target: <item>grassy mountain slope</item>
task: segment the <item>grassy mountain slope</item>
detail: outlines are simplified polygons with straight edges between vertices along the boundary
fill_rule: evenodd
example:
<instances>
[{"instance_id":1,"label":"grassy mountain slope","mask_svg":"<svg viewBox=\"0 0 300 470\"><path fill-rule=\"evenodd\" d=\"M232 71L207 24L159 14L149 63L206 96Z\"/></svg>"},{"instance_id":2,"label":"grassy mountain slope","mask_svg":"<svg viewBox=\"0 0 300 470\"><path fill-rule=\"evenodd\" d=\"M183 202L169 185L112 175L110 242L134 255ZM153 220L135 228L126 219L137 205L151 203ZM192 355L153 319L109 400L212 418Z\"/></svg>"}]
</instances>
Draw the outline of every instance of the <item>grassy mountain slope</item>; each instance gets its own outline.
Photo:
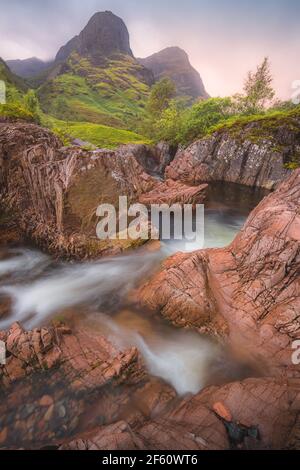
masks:
<instances>
[{"instance_id":1,"label":"grassy mountain slope","mask_svg":"<svg viewBox=\"0 0 300 470\"><path fill-rule=\"evenodd\" d=\"M129 126L130 122L137 119L143 112L146 100L149 93L149 77L145 73L145 69L130 56L119 54L104 60L101 65L95 64L92 58L80 56L77 52L73 52L65 63L58 68L56 65L55 76L49 78L37 91L41 106L44 112L62 120L84 121L124 128Z\"/></svg>"}]
</instances>

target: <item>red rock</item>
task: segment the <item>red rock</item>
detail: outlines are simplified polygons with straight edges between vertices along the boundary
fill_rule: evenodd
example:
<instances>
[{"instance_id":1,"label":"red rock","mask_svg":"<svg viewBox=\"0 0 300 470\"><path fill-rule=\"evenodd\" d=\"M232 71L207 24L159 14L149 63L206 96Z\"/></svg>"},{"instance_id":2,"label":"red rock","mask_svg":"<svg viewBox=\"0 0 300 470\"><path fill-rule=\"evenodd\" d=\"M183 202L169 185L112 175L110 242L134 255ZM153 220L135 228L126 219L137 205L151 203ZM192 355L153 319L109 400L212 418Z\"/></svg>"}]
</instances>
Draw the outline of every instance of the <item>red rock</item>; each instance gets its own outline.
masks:
<instances>
[{"instance_id":1,"label":"red rock","mask_svg":"<svg viewBox=\"0 0 300 470\"><path fill-rule=\"evenodd\" d=\"M2 444L6 441L8 433L8 428L6 427L4 428L0 431L0 444Z\"/></svg>"},{"instance_id":2,"label":"red rock","mask_svg":"<svg viewBox=\"0 0 300 470\"><path fill-rule=\"evenodd\" d=\"M50 405L44 416L44 419L46 422L51 420L51 419L53 415L54 410L54 406L52 403L51 407Z\"/></svg>"},{"instance_id":3,"label":"red rock","mask_svg":"<svg viewBox=\"0 0 300 470\"><path fill-rule=\"evenodd\" d=\"M107 340L92 331L76 331L76 335L72 334L61 335L58 329L52 328L30 331L25 331L17 323L4 335L14 353L9 357L6 365L0 367L0 377L4 398L0 405L0 429L10 426L11 434L3 439L3 445L13 448L24 446L38 448L53 443L53 436L62 441L66 436L71 436L80 430L84 431L88 422L90 426L97 424L97 420L101 422L110 422L130 408L129 403L137 392L144 388L149 379L140 361L138 353L134 347L120 352ZM129 412L130 421L142 421L146 418L135 407ZM164 384L160 389L151 391L151 401L162 395L161 388L165 392L171 388ZM23 344L30 345L31 356L24 358ZM59 351L59 356L54 365L51 359L54 351ZM43 347L42 337L47 339L47 348ZM174 393L170 391L169 399L173 399Z\"/></svg>"},{"instance_id":4,"label":"red rock","mask_svg":"<svg viewBox=\"0 0 300 470\"><path fill-rule=\"evenodd\" d=\"M232 417L230 411L225 407L223 403L219 402L215 403L214 402L213 408L214 412L220 417L229 422L233 421L232 420Z\"/></svg>"},{"instance_id":5,"label":"red rock","mask_svg":"<svg viewBox=\"0 0 300 470\"><path fill-rule=\"evenodd\" d=\"M40 400L39 402L40 406L44 406L48 407L52 405L53 405L53 399L52 397L48 395L44 395Z\"/></svg>"},{"instance_id":6,"label":"red rock","mask_svg":"<svg viewBox=\"0 0 300 470\"><path fill-rule=\"evenodd\" d=\"M170 152L166 146L152 148L142 145L134 145L122 146L115 151L102 150L88 151L78 147L65 148L56 136L49 131L33 124L18 122L0 122L0 195L4 204L13 211L19 230L56 255L62 255L75 258L85 258L120 253L133 245L120 240L98 240L96 236L97 217L96 212L97 206L102 202L113 204L117 209L120 196L128 196L129 201L137 201L140 195L151 190L159 183L150 173L161 172L170 160Z\"/></svg>"}]
</instances>

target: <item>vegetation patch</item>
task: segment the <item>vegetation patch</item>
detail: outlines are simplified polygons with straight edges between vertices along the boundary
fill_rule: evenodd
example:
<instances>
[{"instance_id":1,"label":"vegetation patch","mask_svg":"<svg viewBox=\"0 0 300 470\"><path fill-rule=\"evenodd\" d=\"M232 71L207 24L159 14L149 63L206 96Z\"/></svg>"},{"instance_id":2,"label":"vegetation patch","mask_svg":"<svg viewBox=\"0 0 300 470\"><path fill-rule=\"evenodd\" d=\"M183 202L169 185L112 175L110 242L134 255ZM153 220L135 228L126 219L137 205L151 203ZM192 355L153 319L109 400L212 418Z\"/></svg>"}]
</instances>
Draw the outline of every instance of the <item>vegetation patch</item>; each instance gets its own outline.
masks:
<instances>
[{"instance_id":1,"label":"vegetation patch","mask_svg":"<svg viewBox=\"0 0 300 470\"><path fill-rule=\"evenodd\" d=\"M152 142L150 140L134 132L102 125L84 122L66 122L44 115L42 121L44 126L48 127L62 139L65 145L69 145L72 139L76 138L100 148L114 149L121 145L134 143L135 144L148 144Z\"/></svg>"}]
</instances>

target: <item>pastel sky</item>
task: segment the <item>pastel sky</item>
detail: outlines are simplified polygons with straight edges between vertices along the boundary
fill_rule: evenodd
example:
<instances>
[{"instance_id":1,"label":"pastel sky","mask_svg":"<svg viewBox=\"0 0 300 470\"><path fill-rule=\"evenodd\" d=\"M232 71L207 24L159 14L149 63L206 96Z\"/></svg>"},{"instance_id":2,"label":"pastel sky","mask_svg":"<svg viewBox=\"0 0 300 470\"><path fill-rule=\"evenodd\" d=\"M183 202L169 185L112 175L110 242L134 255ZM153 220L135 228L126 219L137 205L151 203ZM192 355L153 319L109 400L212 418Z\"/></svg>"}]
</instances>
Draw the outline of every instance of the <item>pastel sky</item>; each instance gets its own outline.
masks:
<instances>
[{"instance_id":1,"label":"pastel sky","mask_svg":"<svg viewBox=\"0 0 300 470\"><path fill-rule=\"evenodd\" d=\"M264 56L269 56L272 66L275 87L279 97L288 99L291 95L291 83L300 78L300 0L294 0L101 0L0 0L0 57L7 59L26 58L36 56L42 59L48 59L54 57L59 47L81 31L93 13L100 11L109 10L123 18L130 32L131 44L135 57L145 57L167 46L176 45L186 50L194 67L200 72L208 92L213 96L224 96L240 91L246 74L249 69L254 69Z\"/></svg>"}]
</instances>

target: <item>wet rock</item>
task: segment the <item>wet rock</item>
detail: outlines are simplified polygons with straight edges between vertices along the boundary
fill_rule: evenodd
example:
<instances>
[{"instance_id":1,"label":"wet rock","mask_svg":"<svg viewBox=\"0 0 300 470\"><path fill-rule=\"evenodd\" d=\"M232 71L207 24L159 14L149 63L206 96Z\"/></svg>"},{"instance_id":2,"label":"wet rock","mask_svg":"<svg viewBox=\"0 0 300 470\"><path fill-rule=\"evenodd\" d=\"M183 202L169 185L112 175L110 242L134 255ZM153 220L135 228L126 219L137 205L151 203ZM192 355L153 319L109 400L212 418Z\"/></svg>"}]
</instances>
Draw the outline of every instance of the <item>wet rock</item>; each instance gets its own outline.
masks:
<instances>
[{"instance_id":1,"label":"wet rock","mask_svg":"<svg viewBox=\"0 0 300 470\"><path fill-rule=\"evenodd\" d=\"M7 428L7 432L2 434L1 447L19 448L21 444L27 448L39 448L53 443L93 426L108 424L122 415L126 416L130 423L144 421L146 414L150 415L152 409L159 409L159 403L165 404L176 395L167 385L162 385L158 388L146 386L151 383L146 373L135 348L131 348L119 351L105 338L89 330L80 330L73 333L61 334L60 329L51 327L26 331L16 322L9 331L0 333L11 353L5 365L0 366L0 376L2 395L0 406L0 429ZM138 404L137 393L141 393L149 405L145 414ZM52 362L53 351L58 351L57 362ZM42 342L47 338L46 347Z\"/></svg>"},{"instance_id":2,"label":"wet rock","mask_svg":"<svg viewBox=\"0 0 300 470\"><path fill-rule=\"evenodd\" d=\"M230 422L232 421L232 417L230 411L226 408L224 404L220 402L218 402L213 405L213 409L216 414L220 417L226 421Z\"/></svg>"},{"instance_id":3,"label":"wet rock","mask_svg":"<svg viewBox=\"0 0 300 470\"><path fill-rule=\"evenodd\" d=\"M93 431L75 440L61 446L59 450L136 450L142 448L142 444L134 435L129 425L125 422L122 421Z\"/></svg>"},{"instance_id":4,"label":"wet rock","mask_svg":"<svg viewBox=\"0 0 300 470\"><path fill-rule=\"evenodd\" d=\"M282 449L288 447L299 448L297 416L299 412L300 382L296 384L285 380L265 379L248 379L241 382L235 382L219 387L209 387L193 397L178 400L145 423L132 424L122 421L112 425L100 427L88 432L65 444L60 448L66 450L129 450L140 449L163 450L223 450L232 448L249 449ZM216 402L222 403L222 407L226 409L226 415L234 421L227 422L219 417L214 410ZM236 431L228 428L230 423L234 424Z\"/></svg>"}]
</instances>

